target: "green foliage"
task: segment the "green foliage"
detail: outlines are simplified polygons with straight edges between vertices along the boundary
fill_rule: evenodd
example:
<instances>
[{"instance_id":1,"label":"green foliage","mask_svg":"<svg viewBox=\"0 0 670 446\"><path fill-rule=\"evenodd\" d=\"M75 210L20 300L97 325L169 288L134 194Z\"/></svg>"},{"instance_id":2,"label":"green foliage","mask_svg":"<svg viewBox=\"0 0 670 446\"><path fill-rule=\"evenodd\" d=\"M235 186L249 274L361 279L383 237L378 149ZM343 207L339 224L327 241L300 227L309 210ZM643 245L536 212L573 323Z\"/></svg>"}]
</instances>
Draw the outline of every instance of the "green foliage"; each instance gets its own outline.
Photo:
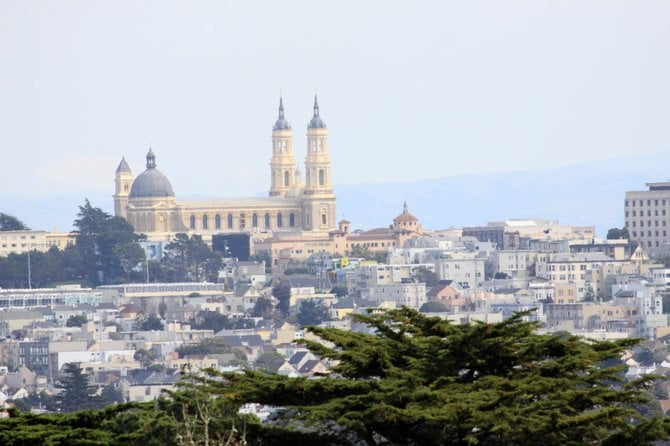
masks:
<instances>
[{"instance_id":1,"label":"green foliage","mask_svg":"<svg viewBox=\"0 0 670 446\"><path fill-rule=\"evenodd\" d=\"M313 325L317 325L324 321L331 319L327 308L319 299L309 299L307 300L301 300L299 307L299 311L297 315L297 321L302 326Z\"/></svg>"},{"instance_id":2,"label":"green foliage","mask_svg":"<svg viewBox=\"0 0 670 446\"><path fill-rule=\"evenodd\" d=\"M348 296L349 292L347 286L342 284L335 284L330 292L334 294L339 298Z\"/></svg>"},{"instance_id":3,"label":"green foliage","mask_svg":"<svg viewBox=\"0 0 670 446\"><path fill-rule=\"evenodd\" d=\"M86 316L82 315L72 315L67 319L66 324L67 327L80 327L88 322Z\"/></svg>"},{"instance_id":4,"label":"green foliage","mask_svg":"<svg viewBox=\"0 0 670 446\"><path fill-rule=\"evenodd\" d=\"M448 311L448 307L442 302L438 301L430 301L423 304L419 309L420 313L424 313L443 312Z\"/></svg>"},{"instance_id":5,"label":"green foliage","mask_svg":"<svg viewBox=\"0 0 670 446\"><path fill-rule=\"evenodd\" d=\"M272 313L274 308L270 299L263 297L259 297L256 301L251 313L253 317L261 317L265 319L269 319L272 317Z\"/></svg>"},{"instance_id":6,"label":"green foliage","mask_svg":"<svg viewBox=\"0 0 670 446\"><path fill-rule=\"evenodd\" d=\"M628 229L624 226L624 227L620 229L618 228L610 228L607 233L606 238L609 240L624 239L628 239L629 237Z\"/></svg>"},{"instance_id":7,"label":"green foliage","mask_svg":"<svg viewBox=\"0 0 670 446\"><path fill-rule=\"evenodd\" d=\"M60 410L64 412L71 412L84 409L89 409L98 407L98 403L94 397L95 389L89 384L87 375L82 372L78 363L66 363L61 370L58 380L55 387L62 390L56 396L56 401Z\"/></svg>"},{"instance_id":8,"label":"green foliage","mask_svg":"<svg viewBox=\"0 0 670 446\"><path fill-rule=\"evenodd\" d=\"M265 251L257 251L256 254L250 256L248 261L264 262L265 268L266 273L272 273L272 261L271 256L269 252L264 250Z\"/></svg>"},{"instance_id":9,"label":"green foliage","mask_svg":"<svg viewBox=\"0 0 670 446\"><path fill-rule=\"evenodd\" d=\"M25 230L29 230L29 227L22 222L22 221L15 217L11 215L0 212L0 231L10 231Z\"/></svg>"},{"instance_id":10,"label":"green foliage","mask_svg":"<svg viewBox=\"0 0 670 446\"><path fill-rule=\"evenodd\" d=\"M272 289L272 294L278 301L277 308L287 316L289 312L290 299L291 291L290 286L287 281L283 281L276 285Z\"/></svg>"},{"instance_id":11,"label":"green foliage","mask_svg":"<svg viewBox=\"0 0 670 446\"><path fill-rule=\"evenodd\" d=\"M423 266L418 268L414 272L414 276L418 282L425 283L427 288L431 288L437 284L439 280L438 275L434 272Z\"/></svg>"},{"instance_id":12,"label":"green foliage","mask_svg":"<svg viewBox=\"0 0 670 446\"><path fill-rule=\"evenodd\" d=\"M135 330L142 331L163 331L164 327L161 319L154 313L148 315L141 313L136 316L134 323Z\"/></svg>"},{"instance_id":13,"label":"green foliage","mask_svg":"<svg viewBox=\"0 0 670 446\"><path fill-rule=\"evenodd\" d=\"M257 359L254 364L257 369L264 370L274 373L284 364L284 358L281 354L274 352L266 352L261 354Z\"/></svg>"},{"instance_id":14,"label":"green foliage","mask_svg":"<svg viewBox=\"0 0 670 446\"><path fill-rule=\"evenodd\" d=\"M165 247L164 257L161 261L159 270L155 275L154 279L171 282L197 282L206 281L215 282L218 277L218 272L223 266L223 260L220 252L212 251L199 235L189 236L183 233L178 233L172 242Z\"/></svg>"},{"instance_id":15,"label":"green foliage","mask_svg":"<svg viewBox=\"0 0 670 446\"><path fill-rule=\"evenodd\" d=\"M253 319L237 318L232 318L214 311L204 310L198 312L192 322L192 327L201 330L212 330L216 333L224 329L236 329L253 328L255 325Z\"/></svg>"},{"instance_id":16,"label":"green foliage","mask_svg":"<svg viewBox=\"0 0 670 446\"><path fill-rule=\"evenodd\" d=\"M133 356L134 360L139 362L142 366L142 368L146 369L153 363L154 359L153 354L149 350L143 349L137 349Z\"/></svg>"},{"instance_id":17,"label":"green foliage","mask_svg":"<svg viewBox=\"0 0 670 446\"><path fill-rule=\"evenodd\" d=\"M567 334L556 335L536 334L537 323L523 321L523 313L499 324L453 325L438 318L429 318L407 308L378 314L356 315L355 320L373 329L374 334L313 327L309 329L325 343L305 342L312 352L331 362L332 374L318 379L291 378L266 372L222 373L210 370L205 375L187 375L177 390L154 402L118 404L98 411L37 415L10 409L8 418L0 419L0 445L92 445L169 446L219 444L259 444L268 445L307 444L372 446L419 445L650 445L667 438L670 420L659 416L658 408L646 390L655 382L649 377L627 383L622 380L621 352L634 346L636 341L592 342ZM285 408L264 424L238 410L248 401ZM272 355L263 355L262 363L272 363Z\"/></svg>"},{"instance_id":18,"label":"green foliage","mask_svg":"<svg viewBox=\"0 0 670 446\"><path fill-rule=\"evenodd\" d=\"M300 266L296 266L294 267L289 267L285 269L284 274L288 276L288 275L301 274L309 274L309 269L306 267Z\"/></svg>"},{"instance_id":19,"label":"green foliage","mask_svg":"<svg viewBox=\"0 0 670 446\"><path fill-rule=\"evenodd\" d=\"M311 424L316 431L332 423L358 438L362 444L415 445L425 444L438 445L464 444L495 445L535 444L542 445L585 444L621 444L622 439L635 439L635 444L651 444L652 440L667 437L667 422L656 419L644 419L633 407L650 401L645 389L649 378L623 384L619 366L607 367L602 364L635 344L634 339L611 342L589 342L574 336L536 335L537 323L523 322L521 314L499 324L453 325L438 318L429 318L409 309L400 309L381 314L355 316L355 320L374 328L375 334L311 327L310 331L333 346L307 341L307 346L316 354L333 361L333 375L322 379L296 379L252 372L225 375L231 387L226 391L242 400L295 408L293 416Z\"/></svg>"},{"instance_id":20,"label":"green foliage","mask_svg":"<svg viewBox=\"0 0 670 446\"><path fill-rule=\"evenodd\" d=\"M113 283L132 279L132 273L145 259L144 251L137 243L139 236L135 234L133 228L125 219L107 214L99 208L93 207L87 199L84 206L80 206L78 215L74 225L76 229L76 248L81 260L79 264L85 277L94 283Z\"/></svg>"},{"instance_id":21,"label":"green foliage","mask_svg":"<svg viewBox=\"0 0 670 446\"><path fill-rule=\"evenodd\" d=\"M232 353L242 360L246 360L246 355L237 349L232 348L223 338L217 337L212 337L210 338L205 338L195 344L184 344L177 349L180 359L191 355L225 354Z\"/></svg>"}]
</instances>

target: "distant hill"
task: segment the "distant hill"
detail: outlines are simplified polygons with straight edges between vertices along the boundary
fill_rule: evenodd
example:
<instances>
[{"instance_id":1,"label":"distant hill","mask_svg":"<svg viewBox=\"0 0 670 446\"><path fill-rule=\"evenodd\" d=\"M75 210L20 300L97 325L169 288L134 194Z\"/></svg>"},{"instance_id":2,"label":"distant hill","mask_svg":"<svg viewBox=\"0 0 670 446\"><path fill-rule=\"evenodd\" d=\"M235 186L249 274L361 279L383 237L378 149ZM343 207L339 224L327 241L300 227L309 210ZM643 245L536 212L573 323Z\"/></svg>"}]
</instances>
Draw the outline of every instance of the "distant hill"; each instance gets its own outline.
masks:
<instances>
[{"instance_id":1,"label":"distant hill","mask_svg":"<svg viewBox=\"0 0 670 446\"><path fill-rule=\"evenodd\" d=\"M488 174L451 176L423 181L376 184L336 185L338 220L345 217L352 222L352 228L366 229L388 225L402 210L402 201L407 200L410 212L420 219L425 228L434 229L484 224L488 222L516 218L535 218L556 219L566 224L583 225L594 225L601 236L609 227L623 227L623 203L625 190L644 190L647 182L665 181L670 178L670 151L656 154L608 160L549 169ZM87 196L93 205L111 213L114 205L110 194L91 193L79 195L25 196L5 193L0 196L0 211L14 215L34 229L51 229L70 230L79 207Z\"/></svg>"},{"instance_id":2,"label":"distant hill","mask_svg":"<svg viewBox=\"0 0 670 446\"><path fill-rule=\"evenodd\" d=\"M670 176L670 151L657 154L617 159L542 170L510 172L484 175L466 175L403 183L344 185L336 186L338 219L345 215L355 229L389 225L393 217L401 212L403 200L407 200L410 212L420 219L425 228L438 229L476 225L513 218L536 218L555 219L567 224L596 226L598 234L604 235L609 227L622 227L624 223L623 210L624 193L628 190L645 190L645 182L667 181Z\"/></svg>"}]
</instances>

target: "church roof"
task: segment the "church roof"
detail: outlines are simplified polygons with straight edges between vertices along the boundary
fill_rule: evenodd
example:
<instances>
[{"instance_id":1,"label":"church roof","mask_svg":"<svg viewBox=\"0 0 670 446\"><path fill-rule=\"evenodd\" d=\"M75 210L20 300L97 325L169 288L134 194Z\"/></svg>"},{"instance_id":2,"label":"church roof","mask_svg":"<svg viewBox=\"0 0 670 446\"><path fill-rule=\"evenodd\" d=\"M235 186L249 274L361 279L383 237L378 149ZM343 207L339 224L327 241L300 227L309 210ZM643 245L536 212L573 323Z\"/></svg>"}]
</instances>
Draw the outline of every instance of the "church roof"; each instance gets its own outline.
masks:
<instances>
[{"instance_id":1,"label":"church roof","mask_svg":"<svg viewBox=\"0 0 670 446\"><path fill-rule=\"evenodd\" d=\"M131 170L128 164L125 159L125 157L122 157L122 159L119 164L116 170L116 173L131 173Z\"/></svg>"},{"instance_id":2,"label":"church roof","mask_svg":"<svg viewBox=\"0 0 670 446\"><path fill-rule=\"evenodd\" d=\"M155 156L151 148L146 156L147 162L147 169L135 179L132 185L130 193L130 198L145 197L166 197L175 195L170 182L166 176L156 168Z\"/></svg>"},{"instance_id":3,"label":"church roof","mask_svg":"<svg viewBox=\"0 0 670 446\"><path fill-rule=\"evenodd\" d=\"M326 125L324 121L320 118L319 111L319 107L317 97L315 94L314 103L314 112L313 117L310 121L308 127L309 128L326 128Z\"/></svg>"},{"instance_id":4,"label":"church roof","mask_svg":"<svg viewBox=\"0 0 670 446\"><path fill-rule=\"evenodd\" d=\"M405 202L403 206L403 212L394 219L394 222L417 222L418 218L408 212L407 203Z\"/></svg>"},{"instance_id":5,"label":"church roof","mask_svg":"<svg viewBox=\"0 0 670 446\"><path fill-rule=\"evenodd\" d=\"M282 130L291 130L291 126L285 118L284 113L283 99L280 95L279 112L278 118L273 127L273 131Z\"/></svg>"}]
</instances>

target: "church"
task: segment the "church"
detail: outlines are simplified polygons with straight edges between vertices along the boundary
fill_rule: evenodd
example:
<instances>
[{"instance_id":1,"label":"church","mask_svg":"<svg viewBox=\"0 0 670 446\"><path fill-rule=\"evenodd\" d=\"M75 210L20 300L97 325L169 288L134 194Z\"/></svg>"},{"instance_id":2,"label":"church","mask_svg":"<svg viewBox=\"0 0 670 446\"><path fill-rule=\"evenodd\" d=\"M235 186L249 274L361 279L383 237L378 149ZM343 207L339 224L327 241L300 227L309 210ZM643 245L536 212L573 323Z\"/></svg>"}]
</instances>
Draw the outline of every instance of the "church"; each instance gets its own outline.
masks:
<instances>
[{"instance_id":1,"label":"church","mask_svg":"<svg viewBox=\"0 0 670 446\"><path fill-rule=\"evenodd\" d=\"M328 146L328 134L325 122L320 116L318 101L315 95L312 117L307 126L307 153L304 165L305 177L303 182L301 171L296 164L293 148L293 135L291 126L285 117L282 98L280 96L278 117L272 129L272 155L270 163L270 185L268 198L229 198L201 201L177 199L170 180L157 169L156 156L151 148L146 156L146 169L135 178L125 158L120 161L115 176L114 212L116 216L124 217L134 228L136 232L145 234L150 241L168 241L176 232L199 234L206 240L211 240L212 235L224 233L268 233L304 231L315 235L325 234L335 229L335 197L332 186L331 165Z\"/></svg>"}]
</instances>

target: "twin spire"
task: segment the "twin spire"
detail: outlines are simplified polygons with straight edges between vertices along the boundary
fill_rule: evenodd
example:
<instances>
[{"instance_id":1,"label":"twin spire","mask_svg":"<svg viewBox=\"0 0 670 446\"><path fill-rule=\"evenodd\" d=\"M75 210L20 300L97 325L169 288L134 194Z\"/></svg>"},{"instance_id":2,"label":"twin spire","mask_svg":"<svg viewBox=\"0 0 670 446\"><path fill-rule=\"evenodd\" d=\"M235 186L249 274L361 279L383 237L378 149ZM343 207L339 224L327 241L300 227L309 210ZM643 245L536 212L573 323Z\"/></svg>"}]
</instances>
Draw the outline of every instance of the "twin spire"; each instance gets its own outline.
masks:
<instances>
[{"instance_id":1,"label":"twin spire","mask_svg":"<svg viewBox=\"0 0 670 446\"><path fill-rule=\"evenodd\" d=\"M283 99L280 95L279 107L279 111L278 118L273 127L273 131L276 130L291 130L291 126L286 119L284 113ZM315 93L313 111L313 116L308 125L308 128L326 128L325 122L320 118L319 111L318 99Z\"/></svg>"}]
</instances>

